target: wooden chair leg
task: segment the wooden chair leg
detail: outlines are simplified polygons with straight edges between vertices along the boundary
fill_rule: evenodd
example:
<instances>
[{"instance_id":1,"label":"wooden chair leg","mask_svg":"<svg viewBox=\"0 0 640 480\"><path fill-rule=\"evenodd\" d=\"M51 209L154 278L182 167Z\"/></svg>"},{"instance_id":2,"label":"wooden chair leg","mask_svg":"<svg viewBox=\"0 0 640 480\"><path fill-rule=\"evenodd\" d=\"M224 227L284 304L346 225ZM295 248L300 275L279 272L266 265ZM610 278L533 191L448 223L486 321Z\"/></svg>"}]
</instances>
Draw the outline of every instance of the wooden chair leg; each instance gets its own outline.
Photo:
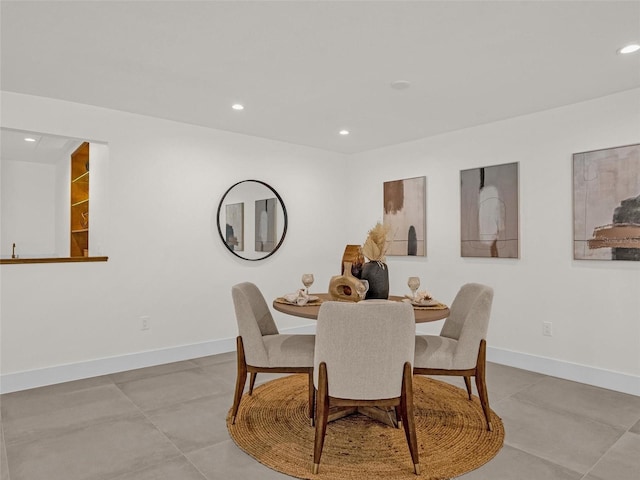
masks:
<instances>
[{"instance_id":1,"label":"wooden chair leg","mask_svg":"<svg viewBox=\"0 0 640 480\"><path fill-rule=\"evenodd\" d=\"M237 375L232 412L232 419L231 423L235 425L235 421L239 407L247 377L247 367L244 352L242 339L239 335L237 338Z\"/></svg>"},{"instance_id":2,"label":"wooden chair leg","mask_svg":"<svg viewBox=\"0 0 640 480\"><path fill-rule=\"evenodd\" d=\"M314 417L315 419L315 389L313 379L313 369L310 369L308 376L308 384L309 406L309 415L311 422L311 426L315 425Z\"/></svg>"},{"instance_id":3,"label":"wooden chair leg","mask_svg":"<svg viewBox=\"0 0 640 480\"><path fill-rule=\"evenodd\" d=\"M490 418L490 411L488 393L486 386L486 344L485 340L482 340L480 346L476 368L476 373L475 377L476 385L481 404L487 423L487 427L488 431L492 431L492 426Z\"/></svg>"},{"instance_id":4,"label":"wooden chair leg","mask_svg":"<svg viewBox=\"0 0 640 480\"><path fill-rule=\"evenodd\" d=\"M326 433L329 410L328 383L326 365L323 361L319 367L319 373L316 411L315 428L313 474L317 474L319 469L319 465Z\"/></svg>"},{"instance_id":5,"label":"wooden chair leg","mask_svg":"<svg viewBox=\"0 0 640 480\"><path fill-rule=\"evenodd\" d=\"M471 380L469 376L464 376L464 380L468 395L468 399L471 400L472 398L472 393Z\"/></svg>"},{"instance_id":6,"label":"wooden chair leg","mask_svg":"<svg viewBox=\"0 0 640 480\"><path fill-rule=\"evenodd\" d=\"M413 405L412 369L408 361L404 367L401 398L400 403L400 409L402 413L402 422L407 440L414 467L414 471L416 475L420 475L420 470L415 423Z\"/></svg>"},{"instance_id":7,"label":"wooden chair leg","mask_svg":"<svg viewBox=\"0 0 640 480\"><path fill-rule=\"evenodd\" d=\"M255 384L256 379L257 375L257 372L251 372L250 377L250 381L248 394L251 395L252 395Z\"/></svg>"},{"instance_id":8,"label":"wooden chair leg","mask_svg":"<svg viewBox=\"0 0 640 480\"><path fill-rule=\"evenodd\" d=\"M396 419L396 428L401 428L402 418L402 409L398 406L396 406L394 407Z\"/></svg>"}]
</instances>

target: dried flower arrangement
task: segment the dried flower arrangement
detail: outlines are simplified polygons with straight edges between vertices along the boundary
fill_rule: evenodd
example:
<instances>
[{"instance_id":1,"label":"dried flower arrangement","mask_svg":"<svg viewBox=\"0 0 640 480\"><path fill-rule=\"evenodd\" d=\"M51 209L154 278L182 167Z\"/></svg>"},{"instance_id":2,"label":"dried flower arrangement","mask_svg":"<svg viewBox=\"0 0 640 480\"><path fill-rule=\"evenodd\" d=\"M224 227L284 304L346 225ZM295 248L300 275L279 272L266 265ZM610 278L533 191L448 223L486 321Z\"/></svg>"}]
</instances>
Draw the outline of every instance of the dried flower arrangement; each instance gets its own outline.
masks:
<instances>
[{"instance_id":1,"label":"dried flower arrangement","mask_svg":"<svg viewBox=\"0 0 640 480\"><path fill-rule=\"evenodd\" d=\"M383 264L386 260L385 256L389 243L387 239L387 236L389 232L389 227L379 222L369 231L362 249L364 256L371 261L375 261Z\"/></svg>"}]
</instances>

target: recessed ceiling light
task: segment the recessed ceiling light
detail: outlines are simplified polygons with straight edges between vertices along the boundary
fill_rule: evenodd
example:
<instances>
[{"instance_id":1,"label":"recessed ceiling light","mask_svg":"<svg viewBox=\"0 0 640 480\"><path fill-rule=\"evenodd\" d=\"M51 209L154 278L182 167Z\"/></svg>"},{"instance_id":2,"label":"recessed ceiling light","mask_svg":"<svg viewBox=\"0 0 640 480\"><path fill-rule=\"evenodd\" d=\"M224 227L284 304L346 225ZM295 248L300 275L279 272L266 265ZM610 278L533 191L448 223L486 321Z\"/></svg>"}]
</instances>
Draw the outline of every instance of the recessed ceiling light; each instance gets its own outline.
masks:
<instances>
[{"instance_id":1,"label":"recessed ceiling light","mask_svg":"<svg viewBox=\"0 0 640 480\"><path fill-rule=\"evenodd\" d=\"M348 130L344 129L339 131L339 134L344 136L349 135L350 132Z\"/></svg>"},{"instance_id":2,"label":"recessed ceiling light","mask_svg":"<svg viewBox=\"0 0 640 480\"><path fill-rule=\"evenodd\" d=\"M406 80L397 80L395 81L394 81L390 84L393 89L398 90L404 90L410 87L410 82Z\"/></svg>"},{"instance_id":3,"label":"recessed ceiling light","mask_svg":"<svg viewBox=\"0 0 640 480\"><path fill-rule=\"evenodd\" d=\"M30 137L26 137L24 140L27 142L34 142L37 140L34 138Z\"/></svg>"},{"instance_id":4,"label":"recessed ceiling light","mask_svg":"<svg viewBox=\"0 0 640 480\"><path fill-rule=\"evenodd\" d=\"M244 106L241 104L235 104L231 106L234 110L238 110L239 111L244 109Z\"/></svg>"},{"instance_id":5,"label":"recessed ceiling light","mask_svg":"<svg viewBox=\"0 0 640 480\"><path fill-rule=\"evenodd\" d=\"M627 54L635 52L639 50L640 50L640 44L634 43L625 46L619 49L618 52L620 54Z\"/></svg>"}]
</instances>

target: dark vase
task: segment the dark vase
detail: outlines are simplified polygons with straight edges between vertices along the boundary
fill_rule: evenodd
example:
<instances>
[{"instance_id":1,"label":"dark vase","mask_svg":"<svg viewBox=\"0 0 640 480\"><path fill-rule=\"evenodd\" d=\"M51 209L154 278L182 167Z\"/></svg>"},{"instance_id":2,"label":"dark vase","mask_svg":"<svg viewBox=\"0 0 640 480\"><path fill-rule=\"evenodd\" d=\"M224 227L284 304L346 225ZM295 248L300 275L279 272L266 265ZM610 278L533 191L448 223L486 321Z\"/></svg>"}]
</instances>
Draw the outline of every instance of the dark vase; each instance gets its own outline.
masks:
<instances>
[{"instance_id":1,"label":"dark vase","mask_svg":"<svg viewBox=\"0 0 640 480\"><path fill-rule=\"evenodd\" d=\"M389 293L389 283L388 268L385 263L374 261L363 264L361 278L368 281L369 285L369 289L366 294L366 299L388 299Z\"/></svg>"}]
</instances>

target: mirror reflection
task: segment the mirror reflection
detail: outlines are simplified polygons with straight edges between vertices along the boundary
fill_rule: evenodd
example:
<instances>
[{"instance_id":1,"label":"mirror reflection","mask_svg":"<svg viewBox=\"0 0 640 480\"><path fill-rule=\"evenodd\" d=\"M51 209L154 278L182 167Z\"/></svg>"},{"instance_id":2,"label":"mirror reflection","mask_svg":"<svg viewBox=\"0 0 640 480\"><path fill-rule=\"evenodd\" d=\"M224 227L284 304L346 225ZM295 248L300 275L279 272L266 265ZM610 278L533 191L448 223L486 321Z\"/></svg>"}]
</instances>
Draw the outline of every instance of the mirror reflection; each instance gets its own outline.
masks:
<instances>
[{"instance_id":1,"label":"mirror reflection","mask_svg":"<svg viewBox=\"0 0 640 480\"><path fill-rule=\"evenodd\" d=\"M104 143L28 131L0 128L0 260L26 259L53 259L103 257L106 237L106 171L108 159L108 147Z\"/></svg>"},{"instance_id":2,"label":"mirror reflection","mask_svg":"<svg viewBox=\"0 0 640 480\"><path fill-rule=\"evenodd\" d=\"M219 204L217 215L217 224L220 237L227 249L240 258L253 261L265 259L275 253L282 243L286 233L288 220L285 206L279 194L269 185L258 180L245 180L235 184L226 191Z\"/></svg>"}]
</instances>

